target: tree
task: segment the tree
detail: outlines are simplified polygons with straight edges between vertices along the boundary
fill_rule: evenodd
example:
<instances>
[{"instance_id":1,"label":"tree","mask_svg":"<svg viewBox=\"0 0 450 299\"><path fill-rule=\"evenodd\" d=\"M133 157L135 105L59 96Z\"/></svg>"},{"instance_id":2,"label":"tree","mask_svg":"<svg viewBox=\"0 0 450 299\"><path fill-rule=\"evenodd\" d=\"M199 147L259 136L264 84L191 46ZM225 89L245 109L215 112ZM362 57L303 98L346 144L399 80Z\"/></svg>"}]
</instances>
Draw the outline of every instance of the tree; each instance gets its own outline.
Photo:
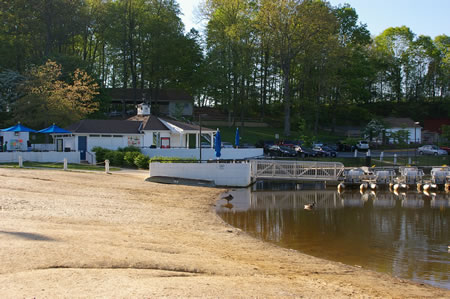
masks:
<instances>
[{"instance_id":1,"label":"tree","mask_svg":"<svg viewBox=\"0 0 450 299\"><path fill-rule=\"evenodd\" d=\"M70 83L59 80L61 76L61 66L56 63L49 60L46 64L41 66L32 68L29 73L27 80L22 83L21 91L26 95L18 100L14 106L14 116L17 121L21 121L35 127L45 127L54 122L63 126L79 120L98 109L98 103L93 100L97 93L98 86L92 78L83 71L77 69L73 74Z\"/></svg>"},{"instance_id":2,"label":"tree","mask_svg":"<svg viewBox=\"0 0 450 299\"><path fill-rule=\"evenodd\" d=\"M330 9L323 1L299 0L262 0L259 11L258 20L258 25L265 38L277 60L282 73L283 85L284 125L284 134L289 137L291 129L291 79L293 63L300 55L306 51L311 44L319 44L323 42L328 38L329 32L333 30L335 23L335 18Z\"/></svg>"},{"instance_id":3,"label":"tree","mask_svg":"<svg viewBox=\"0 0 450 299\"><path fill-rule=\"evenodd\" d=\"M0 111L9 111L11 107L17 99L21 97L21 94L17 87L25 78L17 72L10 70L6 70L0 73Z\"/></svg>"}]
</instances>

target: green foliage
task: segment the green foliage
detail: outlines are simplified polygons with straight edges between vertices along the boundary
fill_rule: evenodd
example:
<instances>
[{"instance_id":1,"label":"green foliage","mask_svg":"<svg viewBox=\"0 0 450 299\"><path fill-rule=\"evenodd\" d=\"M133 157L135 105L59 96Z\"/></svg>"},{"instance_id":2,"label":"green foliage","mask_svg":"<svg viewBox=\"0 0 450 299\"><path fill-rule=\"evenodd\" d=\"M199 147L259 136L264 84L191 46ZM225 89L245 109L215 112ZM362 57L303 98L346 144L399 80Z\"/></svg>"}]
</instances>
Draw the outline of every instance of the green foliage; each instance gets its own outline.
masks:
<instances>
[{"instance_id":1,"label":"green foliage","mask_svg":"<svg viewBox=\"0 0 450 299\"><path fill-rule=\"evenodd\" d=\"M94 153L95 151L96 157L97 162L102 162L106 160L106 154L112 151L101 147L96 146L98 147L91 148Z\"/></svg>"},{"instance_id":2,"label":"green foliage","mask_svg":"<svg viewBox=\"0 0 450 299\"><path fill-rule=\"evenodd\" d=\"M149 163L150 159L148 156L141 153L135 157L134 163L138 168L143 169L148 169L149 167Z\"/></svg>"},{"instance_id":3,"label":"green foliage","mask_svg":"<svg viewBox=\"0 0 450 299\"><path fill-rule=\"evenodd\" d=\"M120 151L108 151L105 155L105 160L109 160L111 165L120 167L124 165L124 157L125 153Z\"/></svg>"},{"instance_id":4,"label":"green foliage","mask_svg":"<svg viewBox=\"0 0 450 299\"><path fill-rule=\"evenodd\" d=\"M150 164L151 162L170 163L183 163L188 162L186 163L193 162L199 161L195 158L189 158L171 157L163 157L155 156L150 159Z\"/></svg>"},{"instance_id":5,"label":"green foliage","mask_svg":"<svg viewBox=\"0 0 450 299\"><path fill-rule=\"evenodd\" d=\"M129 146L122 148L118 148L118 151L125 152L141 152L140 148L139 148L135 146Z\"/></svg>"},{"instance_id":6,"label":"green foliage","mask_svg":"<svg viewBox=\"0 0 450 299\"><path fill-rule=\"evenodd\" d=\"M450 125L443 125L442 128L442 137L446 138L448 142L449 140L450 142Z\"/></svg>"},{"instance_id":7,"label":"green foliage","mask_svg":"<svg viewBox=\"0 0 450 299\"><path fill-rule=\"evenodd\" d=\"M136 166L135 161L136 157L141 154L140 153L139 151L129 151L124 153L124 159L125 165L130 167L134 167Z\"/></svg>"}]
</instances>

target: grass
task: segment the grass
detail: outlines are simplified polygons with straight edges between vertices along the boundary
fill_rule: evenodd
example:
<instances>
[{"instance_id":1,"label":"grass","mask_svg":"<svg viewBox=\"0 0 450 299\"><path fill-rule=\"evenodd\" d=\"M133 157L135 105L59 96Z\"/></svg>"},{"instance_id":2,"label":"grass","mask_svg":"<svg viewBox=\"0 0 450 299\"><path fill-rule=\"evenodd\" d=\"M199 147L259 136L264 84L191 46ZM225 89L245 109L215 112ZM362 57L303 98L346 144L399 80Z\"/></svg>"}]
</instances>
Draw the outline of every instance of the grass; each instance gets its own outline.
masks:
<instances>
[{"instance_id":1,"label":"grass","mask_svg":"<svg viewBox=\"0 0 450 299\"><path fill-rule=\"evenodd\" d=\"M44 168L59 169L63 169L63 163L52 163L30 162L25 162L24 161L23 166L27 168ZM68 169L71 170L78 170L99 171L103 171L105 170L104 166L97 166L81 164L68 164ZM17 168L19 168L18 163L0 163L0 167ZM118 171L121 169L114 167L110 167L110 171Z\"/></svg>"}]
</instances>

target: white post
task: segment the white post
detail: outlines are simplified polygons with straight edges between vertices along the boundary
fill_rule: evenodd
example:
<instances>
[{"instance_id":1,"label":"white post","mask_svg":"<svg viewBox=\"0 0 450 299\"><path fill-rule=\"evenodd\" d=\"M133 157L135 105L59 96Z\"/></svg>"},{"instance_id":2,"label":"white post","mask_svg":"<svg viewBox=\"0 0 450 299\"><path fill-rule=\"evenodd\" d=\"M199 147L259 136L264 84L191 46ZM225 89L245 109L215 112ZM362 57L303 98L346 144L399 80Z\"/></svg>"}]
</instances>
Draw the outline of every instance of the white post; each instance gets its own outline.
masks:
<instances>
[{"instance_id":1,"label":"white post","mask_svg":"<svg viewBox=\"0 0 450 299\"><path fill-rule=\"evenodd\" d=\"M384 153L385 152L381 152L380 155L380 161L383 161Z\"/></svg>"},{"instance_id":2,"label":"white post","mask_svg":"<svg viewBox=\"0 0 450 299\"><path fill-rule=\"evenodd\" d=\"M366 156L371 156L370 148L367 152Z\"/></svg>"},{"instance_id":3,"label":"white post","mask_svg":"<svg viewBox=\"0 0 450 299\"><path fill-rule=\"evenodd\" d=\"M358 155L358 151L356 148L354 152L354 156L356 159Z\"/></svg>"},{"instance_id":4,"label":"white post","mask_svg":"<svg viewBox=\"0 0 450 299\"><path fill-rule=\"evenodd\" d=\"M63 168L65 171L68 170L68 164L67 166L68 162L67 164L67 158L64 158L64 168Z\"/></svg>"},{"instance_id":5,"label":"white post","mask_svg":"<svg viewBox=\"0 0 450 299\"><path fill-rule=\"evenodd\" d=\"M408 157L408 165L411 165L412 164L411 159L411 157Z\"/></svg>"},{"instance_id":6,"label":"white post","mask_svg":"<svg viewBox=\"0 0 450 299\"><path fill-rule=\"evenodd\" d=\"M109 160L105 160L105 173L108 174L110 173L110 168L109 170L110 166L109 168L110 161Z\"/></svg>"},{"instance_id":7,"label":"white post","mask_svg":"<svg viewBox=\"0 0 450 299\"><path fill-rule=\"evenodd\" d=\"M23 168L23 160L22 156L18 156L18 161L20 169L21 168Z\"/></svg>"},{"instance_id":8,"label":"white post","mask_svg":"<svg viewBox=\"0 0 450 299\"><path fill-rule=\"evenodd\" d=\"M397 154L394 154L394 165L398 164L397 163Z\"/></svg>"}]
</instances>

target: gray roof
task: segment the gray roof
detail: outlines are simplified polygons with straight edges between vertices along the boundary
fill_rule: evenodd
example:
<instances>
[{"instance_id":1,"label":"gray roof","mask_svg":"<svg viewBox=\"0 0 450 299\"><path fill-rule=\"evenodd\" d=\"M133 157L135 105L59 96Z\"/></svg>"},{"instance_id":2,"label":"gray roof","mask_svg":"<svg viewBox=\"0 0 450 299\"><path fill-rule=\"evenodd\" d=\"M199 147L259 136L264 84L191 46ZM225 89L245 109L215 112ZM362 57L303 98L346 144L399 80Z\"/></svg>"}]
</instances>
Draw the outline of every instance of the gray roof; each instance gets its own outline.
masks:
<instances>
[{"instance_id":1,"label":"gray roof","mask_svg":"<svg viewBox=\"0 0 450 299\"><path fill-rule=\"evenodd\" d=\"M74 133L97 133L120 134L140 134L139 130L142 123L137 121L119 120L102 120L88 119L84 119L67 127L66 129Z\"/></svg>"},{"instance_id":2,"label":"gray roof","mask_svg":"<svg viewBox=\"0 0 450 299\"><path fill-rule=\"evenodd\" d=\"M409 118L403 118L388 117L383 119L383 120L389 127L394 128L407 128L420 127L420 126L415 124L414 120L413 120Z\"/></svg>"},{"instance_id":3,"label":"gray roof","mask_svg":"<svg viewBox=\"0 0 450 299\"><path fill-rule=\"evenodd\" d=\"M171 131L161 120L188 131L196 131L200 129L198 125L182 122L167 118L159 118L153 115L137 115L125 120L105 120L85 119L71 125L66 128L65 129L74 133L121 134L139 134L141 130L160 131ZM207 131L215 131L213 130L202 126L202 130Z\"/></svg>"}]
</instances>

